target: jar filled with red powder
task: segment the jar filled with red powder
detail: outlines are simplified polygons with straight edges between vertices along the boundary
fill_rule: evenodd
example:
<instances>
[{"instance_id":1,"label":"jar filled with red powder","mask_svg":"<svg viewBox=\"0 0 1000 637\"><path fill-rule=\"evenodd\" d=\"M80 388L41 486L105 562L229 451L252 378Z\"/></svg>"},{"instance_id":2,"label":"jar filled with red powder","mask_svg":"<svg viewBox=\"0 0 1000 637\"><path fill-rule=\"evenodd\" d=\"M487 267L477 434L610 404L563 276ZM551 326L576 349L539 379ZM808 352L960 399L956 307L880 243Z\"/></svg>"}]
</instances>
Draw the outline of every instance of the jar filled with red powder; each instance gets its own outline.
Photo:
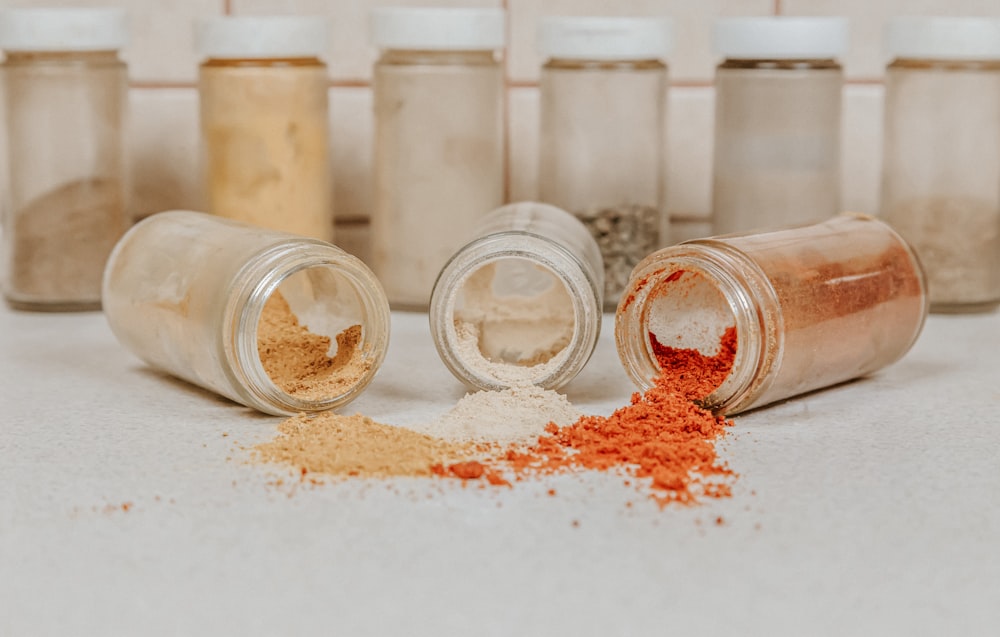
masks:
<instances>
[{"instance_id":1,"label":"jar filled with red powder","mask_svg":"<svg viewBox=\"0 0 1000 637\"><path fill-rule=\"evenodd\" d=\"M922 329L928 308L925 278L917 257L907 243L888 225L867 215L844 213L821 223L761 233L730 235L689 241L651 254L636 266L616 316L616 346L627 373L640 387L649 388L660 371L657 354L666 348L694 350L710 357L724 348L736 347L732 369L718 387L701 402L720 413L733 414L874 372L898 360L909 350Z\"/></svg>"}]
</instances>

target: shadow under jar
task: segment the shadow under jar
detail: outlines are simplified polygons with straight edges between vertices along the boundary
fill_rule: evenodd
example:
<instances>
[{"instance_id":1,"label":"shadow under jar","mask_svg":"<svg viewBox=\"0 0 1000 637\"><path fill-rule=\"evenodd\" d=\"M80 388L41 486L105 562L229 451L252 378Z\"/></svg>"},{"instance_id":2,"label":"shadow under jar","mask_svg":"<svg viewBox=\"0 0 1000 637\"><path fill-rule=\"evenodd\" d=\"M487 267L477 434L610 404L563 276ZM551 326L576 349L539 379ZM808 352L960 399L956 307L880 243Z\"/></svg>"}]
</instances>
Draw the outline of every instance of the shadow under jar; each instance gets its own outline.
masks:
<instances>
[{"instance_id":1,"label":"shadow under jar","mask_svg":"<svg viewBox=\"0 0 1000 637\"><path fill-rule=\"evenodd\" d=\"M7 55L2 67L7 146L7 185L3 205L4 297L11 307L28 310L57 311L93 310L101 307L101 278L109 252L127 227L124 127L126 108L127 70L116 51L126 43L126 13L117 9L63 9L11 9L0 12L0 46Z\"/></svg>"},{"instance_id":2,"label":"shadow under jar","mask_svg":"<svg viewBox=\"0 0 1000 637\"><path fill-rule=\"evenodd\" d=\"M1000 302L1000 19L970 18L913 17L892 19L888 25L887 44L892 60L886 71L881 215L915 247L927 272L932 312L973 312L994 309Z\"/></svg>"},{"instance_id":3,"label":"shadow under jar","mask_svg":"<svg viewBox=\"0 0 1000 637\"><path fill-rule=\"evenodd\" d=\"M712 198L714 233L743 232L818 221L840 212L840 143L843 72L836 58L847 49L847 19L837 18L764 17L719 19L715 28L715 48L725 58L715 71L715 131Z\"/></svg>"},{"instance_id":4,"label":"shadow under jar","mask_svg":"<svg viewBox=\"0 0 1000 637\"><path fill-rule=\"evenodd\" d=\"M633 267L644 257L667 243L668 223L665 201L665 181L667 70L665 61L671 43L670 22L654 18L556 17L544 19L539 26L539 49L545 60L540 77L539 199L574 213L588 228L600 246L605 269L604 299L607 309L615 309Z\"/></svg>"},{"instance_id":5,"label":"shadow under jar","mask_svg":"<svg viewBox=\"0 0 1000 637\"><path fill-rule=\"evenodd\" d=\"M257 410L279 416L325 410L350 402L370 383L386 355L389 333L389 309L383 291L371 271L356 258L329 243L194 212L172 211L155 214L134 226L114 248L104 278L105 313L113 333L124 346L153 367ZM287 342L280 354L314 354L319 363L289 357L282 368L269 372L262 357L263 319L269 303L283 298L296 322L279 321L279 329L300 332L305 328L323 352L290 352Z\"/></svg>"},{"instance_id":6,"label":"shadow under jar","mask_svg":"<svg viewBox=\"0 0 1000 637\"><path fill-rule=\"evenodd\" d=\"M696 350L707 356L717 354L727 337L735 336L736 354L726 380L702 401L706 407L730 415L869 374L895 362L910 349L922 329L928 309L924 275L914 252L890 226L872 217L846 212L822 223L753 234L736 234L690 241L654 253L637 266L616 315L616 344L624 369L637 385L647 390L660 372L656 356L657 345Z\"/></svg>"}]
</instances>

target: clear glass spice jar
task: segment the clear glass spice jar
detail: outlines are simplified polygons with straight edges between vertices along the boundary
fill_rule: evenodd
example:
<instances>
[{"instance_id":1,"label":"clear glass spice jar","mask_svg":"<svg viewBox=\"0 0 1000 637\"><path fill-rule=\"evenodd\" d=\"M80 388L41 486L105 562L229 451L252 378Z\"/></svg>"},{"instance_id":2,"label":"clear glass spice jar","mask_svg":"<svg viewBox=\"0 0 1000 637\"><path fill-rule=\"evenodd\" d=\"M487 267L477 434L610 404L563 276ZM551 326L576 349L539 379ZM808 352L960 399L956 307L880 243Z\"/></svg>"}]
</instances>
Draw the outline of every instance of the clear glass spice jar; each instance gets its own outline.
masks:
<instances>
[{"instance_id":1,"label":"clear glass spice jar","mask_svg":"<svg viewBox=\"0 0 1000 637\"><path fill-rule=\"evenodd\" d=\"M442 360L457 378L475 388L491 390L530 385L556 390L574 378L587 363L597 343L602 316L603 268L599 247L585 225L572 214L550 205L523 201L502 207L480 220L474 239L456 252L441 271L432 292L429 314L432 336Z\"/></svg>"},{"instance_id":2,"label":"clear glass spice jar","mask_svg":"<svg viewBox=\"0 0 1000 637\"><path fill-rule=\"evenodd\" d=\"M924 274L912 248L887 224L867 215L844 213L821 223L754 234L729 235L689 241L654 253L637 266L616 315L616 345L627 374L642 388L649 388L659 371L655 350L657 344L715 355L729 329L735 332L737 346L733 366L723 383L704 399L705 406L726 414L733 414L871 373L896 361L908 351L922 330L928 308Z\"/></svg>"},{"instance_id":3,"label":"clear glass spice jar","mask_svg":"<svg viewBox=\"0 0 1000 637\"><path fill-rule=\"evenodd\" d=\"M375 194L371 221L372 267L384 285L391 304L398 309L426 310L437 273L454 251L462 245L480 217L503 203L503 138L502 133L503 77L499 56L504 40L504 11L496 9L416 8L383 8L372 11L372 39L382 53L374 68L375 131L374 166Z\"/></svg>"},{"instance_id":4,"label":"clear glass spice jar","mask_svg":"<svg viewBox=\"0 0 1000 637\"><path fill-rule=\"evenodd\" d=\"M7 184L3 205L4 297L11 307L28 310L67 311L100 309L101 276L110 250L127 227L124 125L126 110L127 70L117 53L127 40L126 14L120 9L61 9L10 9L0 12L0 45L6 56L2 66L7 149Z\"/></svg>"},{"instance_id":5,"label":"clear glass spice jar","mask_svg":"<svg viewBox=\"0 0 1000 637\"><path fill-rule=\"evenodd\" d=\"M203 166L208 212L268 228L331 241L334 235L331 170L329 146L328 77L326 64L321 60L327 49L327 23L324 18L304 16L226 16L200 20L196 33L197 47L204 60L199 69L200 118L203 141Z\"/></svg>"},{"instance_id":6,"label":"clear glass spice jar","mask_svg":"<svg viewBox=\"0 0 1000 637\"><path fill-rule=\"evenodd\" d=\"M840 212L840 152L842 69L837 59L847 49L848 23L844 18L756 17L719 19L715 27L715 48L725 59L716 69L714 166L713 173L713 233L737 232L819 221Z\"/></svg>"},{"instance_id":7,"label":"clear glass spice jar","mask_svg":"<svg viewBox=\"0 0 1000 637\"><path fill-rule=\"evenodd\" d=\"M265 229L203 213L170 210L147 218L130 229L113 250L104 278L104 310L112 330L122 345L152 366L249 407L277 415L319 411L343 405L358 395L370 382L384 359L389 339L389 306L377 279L361 261L332 245L312 238ZM298 324L335 351L291 353L278 371L267 371L263 357L266 337L263 320L270 302L282 298ZM300 379L323 380L307 388ZM321 362L296 356L318 354ZM291 329L287 320L279 326Z\"/></svg>"},{"instance_id":8,"label":"clear glass spice jar","mask_svg":"<svg viewBox=\"0 0 1000 637\"><path fill-rule=\"evenodd\" d=\"M887 30L887 47L891 60L886 70L881 214L916 248L927 271L932 311L963 312L993 309L1000 303L1000 73L1000 18L904 17L890 20Z\"/></svg>"},{"instance_id":9,"label":"clear glass spice jar","mask_svg":"<svg viewBox=\"0 0 1000 637\"><path fill-rule=\"evenodd\" d=\"M649 253L667 244L668 221L665 204L665 179L667 67L664 61L671 45L670 21L656 18L556 17L544 19L539 25L539 49L545 61L540 75L540 124L539 199L572 212L589 228L601 249L605 270L604 302L614 310L633 267Z\"/></svg>"}]
</instances>

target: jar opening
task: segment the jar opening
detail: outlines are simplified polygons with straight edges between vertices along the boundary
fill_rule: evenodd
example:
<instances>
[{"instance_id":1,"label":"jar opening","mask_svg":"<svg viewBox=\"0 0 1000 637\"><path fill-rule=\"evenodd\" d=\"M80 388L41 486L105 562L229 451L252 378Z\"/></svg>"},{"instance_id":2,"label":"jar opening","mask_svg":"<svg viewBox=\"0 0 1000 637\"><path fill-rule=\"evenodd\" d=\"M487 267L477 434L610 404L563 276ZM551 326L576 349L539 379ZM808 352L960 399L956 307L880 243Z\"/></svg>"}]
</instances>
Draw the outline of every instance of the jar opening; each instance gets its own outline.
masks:
<instances>
[{"instance_id":1,"label":"jar opening","mask_svg":"<svg viewBox=\"0 0 1000 637\"><path fill-rule=\"evenodd\" d=\"M494 260L470 271L456 288L453 313L459 355L467 366L479 374L523 383L534 383L550 374L553 367L561 361L576 329L574 305L566 286L555 273L543 265L525 258L509 257Z\"/></svg>"}]
</instances>

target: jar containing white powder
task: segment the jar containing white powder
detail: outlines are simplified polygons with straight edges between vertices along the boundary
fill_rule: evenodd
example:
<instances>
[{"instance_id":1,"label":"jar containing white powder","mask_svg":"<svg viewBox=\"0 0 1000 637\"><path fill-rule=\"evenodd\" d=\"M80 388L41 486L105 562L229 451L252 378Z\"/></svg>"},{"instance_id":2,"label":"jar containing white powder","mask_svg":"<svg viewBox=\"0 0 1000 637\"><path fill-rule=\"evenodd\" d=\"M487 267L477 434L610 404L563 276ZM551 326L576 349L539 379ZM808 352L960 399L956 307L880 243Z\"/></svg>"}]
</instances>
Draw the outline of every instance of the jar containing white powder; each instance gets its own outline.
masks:
<instances>
[{"instance_id":1,"label":"jar containing white powder","mask_svg":"<svg viewBox=\"0 0 1000 637\"><path fill-rule=\"evenodd\" d=\"M493 391L528 384L556 390L580 373L596 346L602 318L604 273L600 249L585 225L572 215L554 206L524 201L499 208L481 220L474 239L456 252L440 273L432 293L429 316L432 335L441 358L454 375L470 386Z\"/></svg>"},{"instance_id":2,"label":"jar containing white powder","mask_svg":"<svg viewBox=\"0 0 1000 637\"><path fill-rule=\"evenodd\" d=\"M501 9L395 7L374 9L372 16L372 41L382 51L374 69L375 142L374 147L374 204L371 221L372 265L395 309L426 310L435 277L450 255L463 244L482 215L504 203L502 114L503 106L503 74L499 53L504 43L504 13Z\"/></svg>"},{"instance_id":3,"label":"jar containing white powder","mask_svg":"<svg viewBox=\"0 0 1000 637\"><path fill-rule=\"evenodd\" d=\"M155 214L134 226L115 246L105 271L103 287L105 314L114 334L123 345L151 366L255 409L277 415L326 410L349 402L370 383L385 356L389 333L389 306L377 279L361 261L329 243L194 212L172 211Z\"/></svg>"}]
</instances>

